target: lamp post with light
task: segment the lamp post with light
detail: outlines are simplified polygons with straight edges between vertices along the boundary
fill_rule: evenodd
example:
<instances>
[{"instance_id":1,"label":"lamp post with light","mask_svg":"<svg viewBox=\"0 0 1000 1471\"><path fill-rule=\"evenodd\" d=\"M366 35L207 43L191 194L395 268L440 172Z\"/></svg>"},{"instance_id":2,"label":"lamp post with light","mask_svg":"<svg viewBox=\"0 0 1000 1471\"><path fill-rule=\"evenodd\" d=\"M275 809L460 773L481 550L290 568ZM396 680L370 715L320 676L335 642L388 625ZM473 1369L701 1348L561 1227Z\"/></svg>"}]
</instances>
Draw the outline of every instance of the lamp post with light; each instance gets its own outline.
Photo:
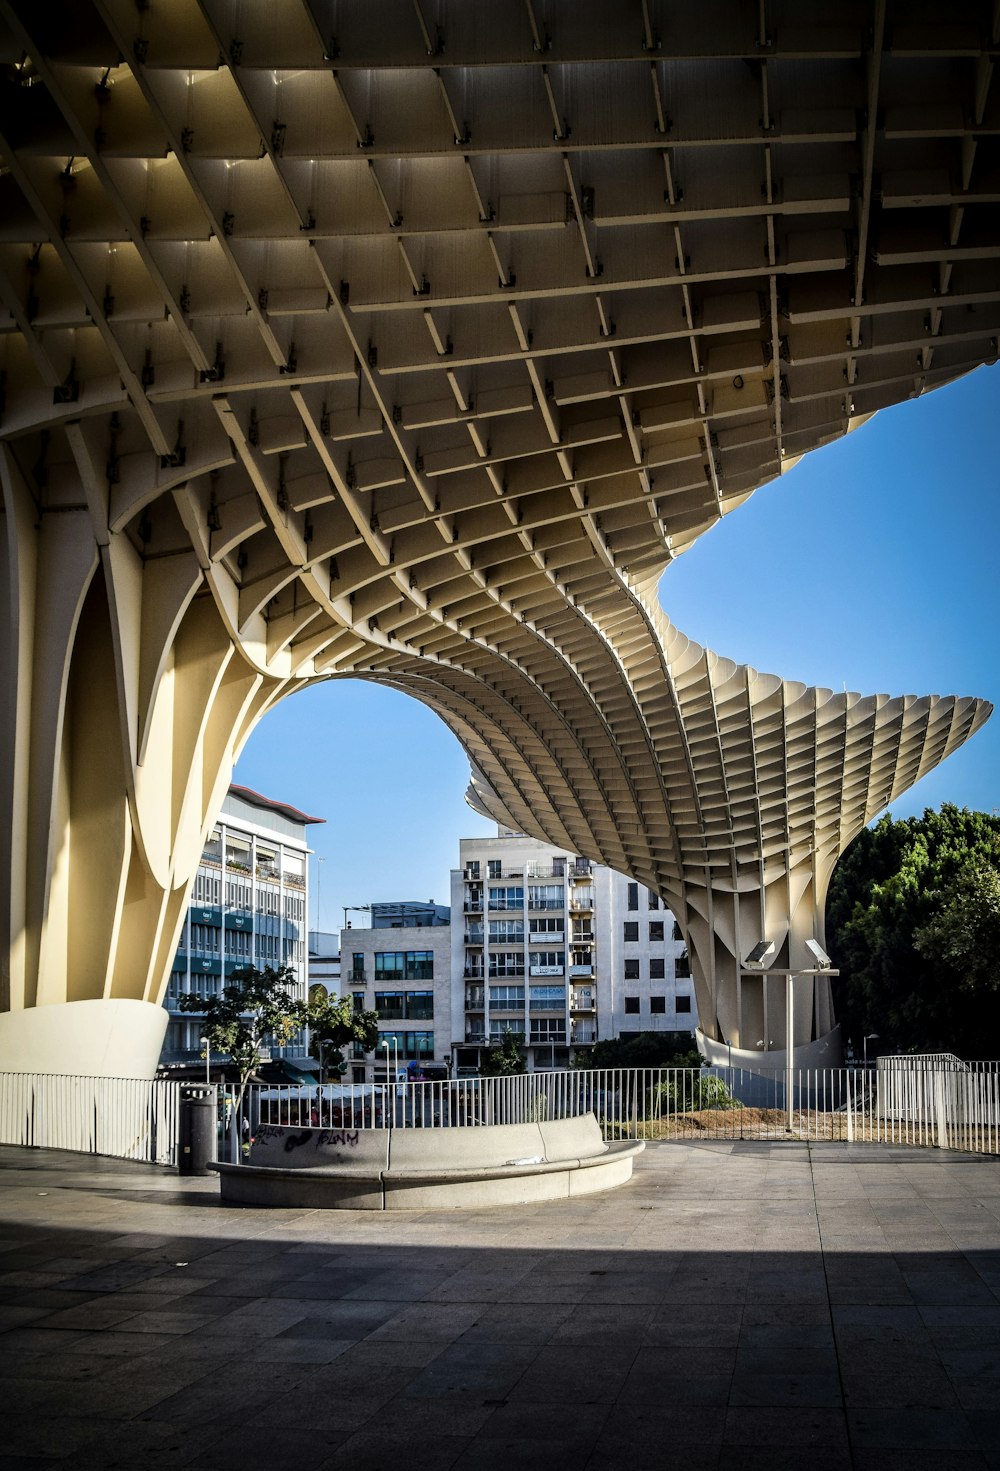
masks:
<instances>
[{"instance_id":1,"label":"lamp post with light","mask_svg":"<svg viewBox=\"0 0 1000 1471\"><path fill-rule=\"evenodd\" d=\"M766 986L768 976L784 976L786 983L785 1073L786 1081L787 1126L790 1132L793 1128L794 1106L794 981L798 978L822 974L831 977L839 976L839 970L832 967L831 959L815 939L806 939L805 944L816 963L813 967L790 969L769 967L767 963L776 950L775 942L763 940L757 943L743 962L741 974L761 974L764 988L763 1003L765 1030L767 1029Z\"/></svg>"}]
</instances>

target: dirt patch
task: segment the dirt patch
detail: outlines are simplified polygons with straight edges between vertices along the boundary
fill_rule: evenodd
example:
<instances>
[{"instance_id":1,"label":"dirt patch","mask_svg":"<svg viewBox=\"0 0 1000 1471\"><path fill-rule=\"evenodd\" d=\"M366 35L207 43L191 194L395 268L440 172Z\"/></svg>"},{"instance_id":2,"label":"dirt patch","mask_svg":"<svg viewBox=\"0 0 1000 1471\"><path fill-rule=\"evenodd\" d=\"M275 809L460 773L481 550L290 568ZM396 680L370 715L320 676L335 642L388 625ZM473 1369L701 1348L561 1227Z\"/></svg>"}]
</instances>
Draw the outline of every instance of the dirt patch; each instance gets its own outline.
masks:
<instances>
[{"instance_id":1,"label":"dirt patch","mask_svg":"<svg viewBox=\"0 0 1000 1471\"><path fill-rule=\"evenodd\" d=\"M787 1115L784 1110L765 1108L744 1107L730 1110L710 1109L694 1111L680 1116L677 1120L678 1125L687 1125L695 1129L709 1132L746 1130L753 1128L779 1128L787 1126Z\"/></svg>"}]
</instances>

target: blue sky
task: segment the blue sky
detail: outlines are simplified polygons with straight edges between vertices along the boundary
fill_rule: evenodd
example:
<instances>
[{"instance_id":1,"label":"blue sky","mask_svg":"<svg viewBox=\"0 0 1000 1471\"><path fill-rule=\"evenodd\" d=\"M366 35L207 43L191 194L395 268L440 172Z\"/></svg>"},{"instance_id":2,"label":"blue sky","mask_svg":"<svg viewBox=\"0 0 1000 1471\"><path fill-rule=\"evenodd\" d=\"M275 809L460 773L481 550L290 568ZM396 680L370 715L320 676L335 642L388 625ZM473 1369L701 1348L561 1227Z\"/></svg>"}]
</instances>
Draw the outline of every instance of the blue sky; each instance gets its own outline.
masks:
<instances>
[{"instance_id":1,"label":"blue sky","mask_svg":"<svg viewBox=\"0 0 1000 1471\"><path fill-rule=\"evenodd\" d=\"M708 533L666 573L659 592L664 609L683 631L722 654L791 679L864 693L975 694L1000 705L1000 372L999 365L878 415L855 433L811 455ZM234 779L327 819L312 830L322 926L339 930L345 905L397 898L448 900L449 869L458 863L458 838L491 831L463 802L469 767L456 741L431 711L406 696L355 680L326 683L287 699L259 725L239 761ZM1000 713L980 733L897 802L892 811L901 817L947 801L987 810L1000 808Z\"/></svg>"}]
</instances>

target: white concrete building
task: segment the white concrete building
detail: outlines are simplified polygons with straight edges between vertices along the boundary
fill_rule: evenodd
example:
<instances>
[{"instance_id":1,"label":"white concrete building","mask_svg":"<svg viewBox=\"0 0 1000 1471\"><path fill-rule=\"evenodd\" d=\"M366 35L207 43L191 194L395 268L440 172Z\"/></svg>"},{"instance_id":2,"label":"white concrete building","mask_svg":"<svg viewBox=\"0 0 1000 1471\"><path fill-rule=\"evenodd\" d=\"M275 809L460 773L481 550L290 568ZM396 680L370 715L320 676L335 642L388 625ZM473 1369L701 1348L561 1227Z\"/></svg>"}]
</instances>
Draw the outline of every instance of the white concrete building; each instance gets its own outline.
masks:
<instances>
[{"instance_id":1,"label":"white concrete building","mask_svg":"<svg viewBox=\"0 0 1000 1471\"><path fill-rule=\"evenodd\" d=\"M298 992L305 997L307 982L307 908L309 851L305 828L323 821L244 787L231 785L223 803L220 816L204 848L194 882L189 909L173 965L164 1003L170 1016L160 1065L194 1062L202 1052L203 1019L198 1012L179 1012L179 996L192 993L205 997L218 993L228 976L248 965L293 968ZM300 1056L303 1046L293 1044L284 1051Z\"/></svg>"},{"instance_id":2,"label":"white concrete building","mask_svg":"<svg viewBox=\"0 0 1000 1471\"><path fill-rule=\"evenodd\" d=\"M310 930L308 934L308 950L307 961L308 985L322 984L332 998L341 996L341 960L339 934L332 932Z\"/></svg>"},{"instance_id":3,"label":"white concrete building","mask_svg":"<svg viewBox=\"0 0 1000 1471\"><path fill-rule=\"evenodd\" d=\"M452 1015L455 1020L454 1067L477 1067L486 1048L509 1030L523 1034L530 1068L561 1067L598 1040L645 1031L695 1031L697 1020L687 953L673 916L652 893L623 875L567 851L500 827L496 837L461 840L460 867L452 872Z\"/></svg>"}]
</instances>

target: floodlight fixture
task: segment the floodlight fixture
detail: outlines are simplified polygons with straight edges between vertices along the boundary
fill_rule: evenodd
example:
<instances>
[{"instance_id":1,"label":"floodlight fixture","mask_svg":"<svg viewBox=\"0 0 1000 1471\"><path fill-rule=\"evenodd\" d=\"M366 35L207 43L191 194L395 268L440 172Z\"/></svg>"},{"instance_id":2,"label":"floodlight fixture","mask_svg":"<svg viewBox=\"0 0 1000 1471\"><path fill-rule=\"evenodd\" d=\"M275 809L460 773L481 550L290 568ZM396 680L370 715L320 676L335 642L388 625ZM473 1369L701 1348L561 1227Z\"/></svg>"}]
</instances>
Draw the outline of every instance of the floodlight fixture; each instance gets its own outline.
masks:
<instances>
[{"instance_id":1,"label":"floodlight fixture","mask_svg":"<svg viewBox=\"0 0 1000 1471\"><path fill-rule=\"evenodd\" d=\"M805 940L805 945L814 959L817 966L821 969L829 969L832 965L832 960L819 943L817 940L809 938Z\"/></svg>"},{"instance_id":2,"label":"floodlight fixture","mask_svg":"<svg viewBox=\"0 0 1000 1471\"><path fill-rule=\"evenodd\" d=\"M756 944L745 958L744 965L748 968L764 968L769 958L773 956L776 947L774 941L762 940Z\"/></svg>"}]
</instances>

